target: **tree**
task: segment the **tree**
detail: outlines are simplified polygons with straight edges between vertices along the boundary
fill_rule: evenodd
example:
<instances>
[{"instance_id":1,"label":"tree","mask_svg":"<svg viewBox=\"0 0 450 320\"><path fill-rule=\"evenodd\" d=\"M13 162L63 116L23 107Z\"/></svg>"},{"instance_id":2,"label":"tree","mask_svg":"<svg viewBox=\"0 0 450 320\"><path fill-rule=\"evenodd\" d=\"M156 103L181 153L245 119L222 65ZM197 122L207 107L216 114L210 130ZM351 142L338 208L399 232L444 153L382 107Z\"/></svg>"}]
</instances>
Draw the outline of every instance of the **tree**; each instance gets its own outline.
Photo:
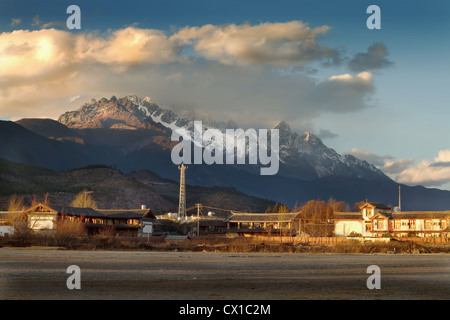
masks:
<instances>
[{"instance_id":1,"label":"tree","mask_svg":"<svg viewBox=\"0 0 450 320\"><path fill-rule=\"evenodd\" d=\"M333 212L332 208L327 202L318 200L309 200L301 209L301 218L303 227L305 232L313 236L325 236L330 234L332 230L332 226L329 222L332 216Z\"/></svg>"},{"instance_id":2,"label":"tree","mask_svg":"<svg viewBox=\"0 0 450 320\"><path fill-rule=\"evenodd\" d=\"M14 229L13 238L17 240L19 245L23 246L29 238L31 233L31 228L28 227L28 216L22 211L26 208L23 203L23 197L20 197L14 194L9 199L7 220L11 221L13 229Z\"/></svg>"},{"instance_id":3,"label":"tree","mask_svg":"<svg viewBox=\"0 0 450 320\"><path fill-rule=\"evenodd\" d=\"M90 208L97 209L97 205L91 194L87 189L83 189L83 191L82 191L76 195L75 199L71 202L71 207Z\"/></svg>"},{"instance_id":4,"label":"tree","mask_svg":"<svg viewBox=\"0 0 450 320\"><path fill-rule=\"evenodd\" d=\"M15 194L11 195L13 196L10 196L8 204L8 210L6 211L23 211L25 208L23 201L23 197L20 197Z\"/></svg>"},{"instance_id":5,"label":"tree","mask_svg":"<svg viewBox=\"0 0 450 320\"><path fill-rule=\"evenodd\" d=\"M278 202L274 205L273 210L270 206L267 208L265 213L287 213L291 212L290 208L285 204L279 204Z\"/></svg>"},{"instance_id":6,"label":"tree","mask_svg":"<svg viewBox=\"0 0 450 320\"><path fill-rule=\"evenodd\" d=\"M360 211L360 207L367 202L365 201L359 201L361 202L356 202L353 207L353 211L355 212L359 212Z\"/></svg>"},{"instance_id":7,"label":"tree","mask_svg":"<svg viewBox=\"0 0 450 320\"><path fill-rule=\"evenodd\" d=\"M84 224L80 221L76 221L62 220L58 222L58 224L53 237L57 240L57 245L62 246L68 246L73 239L81 236L85 234Z\"/></svg>"}]
</instances>

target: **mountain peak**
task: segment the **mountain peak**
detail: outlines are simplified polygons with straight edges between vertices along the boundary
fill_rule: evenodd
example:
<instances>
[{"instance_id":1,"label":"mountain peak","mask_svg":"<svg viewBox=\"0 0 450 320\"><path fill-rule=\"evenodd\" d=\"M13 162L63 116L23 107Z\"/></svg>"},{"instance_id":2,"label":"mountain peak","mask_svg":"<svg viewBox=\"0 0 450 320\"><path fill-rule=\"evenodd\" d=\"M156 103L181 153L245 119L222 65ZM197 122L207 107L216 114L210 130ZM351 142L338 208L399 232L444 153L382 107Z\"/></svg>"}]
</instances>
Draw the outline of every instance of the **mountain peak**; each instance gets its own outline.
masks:
<instances>
[{"instance_id":1,"label":"mountain peak","mask_svg":"<svg viewBox=\"0 0 450 320\"><path fill-rule=\"evenodd\" d=\"M77 129L90 128L133 129L144 128L155 128L155 122L147 116L150 114L150 109L160 109L147 97L144 99L145 103L135 94L130 94L122 98L117 98L114 94L110 99L104 98L99 100L91 99L77 110L67 112L60 116L58 121L70 128L79 128Z\"/></svg>"},{"instance_id":2,"label":"mountain peak","mask_svg":"<svg viewBox=\"0 0 450 320\"><path fill-rule=\"evenodd\" d=\"M282 120L275 124L272 129L277 129L281 131L288 132L292 131L291 130L290 126L284 121Z\"/></svg>"}]
</instances>

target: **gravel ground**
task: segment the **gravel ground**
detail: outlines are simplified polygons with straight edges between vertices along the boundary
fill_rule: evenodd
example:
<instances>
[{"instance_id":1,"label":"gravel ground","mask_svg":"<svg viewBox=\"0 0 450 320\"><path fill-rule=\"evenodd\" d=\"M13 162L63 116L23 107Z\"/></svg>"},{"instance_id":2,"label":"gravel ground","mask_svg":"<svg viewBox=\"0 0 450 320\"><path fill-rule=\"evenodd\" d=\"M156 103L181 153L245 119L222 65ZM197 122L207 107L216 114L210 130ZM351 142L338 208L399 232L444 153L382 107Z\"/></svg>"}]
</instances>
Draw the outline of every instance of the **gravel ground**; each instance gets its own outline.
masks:
<instances>
[{"instance_id":1,"label":"gravel ground","mask_svg":"<svg viewBox=\"0 0 450 320\"><path fill-rule=\"evenodd\" d=\"M39 249L23 249L0 248L0 300L73 299L106 300L113 299L136 300L212 300L266 300L379 299L383 300L400 299L450 299L450 254L423 254L417 255L395 254L294 254L183 252L115 251L79 251ZM81 271L81 289L68 290L66 280L72 275L66 272L69 265L77 265ZM368 290L366 282L371 275L366 269L371 265L377 265L381 271L381 289Z\"/></svg>"}]
</instances>

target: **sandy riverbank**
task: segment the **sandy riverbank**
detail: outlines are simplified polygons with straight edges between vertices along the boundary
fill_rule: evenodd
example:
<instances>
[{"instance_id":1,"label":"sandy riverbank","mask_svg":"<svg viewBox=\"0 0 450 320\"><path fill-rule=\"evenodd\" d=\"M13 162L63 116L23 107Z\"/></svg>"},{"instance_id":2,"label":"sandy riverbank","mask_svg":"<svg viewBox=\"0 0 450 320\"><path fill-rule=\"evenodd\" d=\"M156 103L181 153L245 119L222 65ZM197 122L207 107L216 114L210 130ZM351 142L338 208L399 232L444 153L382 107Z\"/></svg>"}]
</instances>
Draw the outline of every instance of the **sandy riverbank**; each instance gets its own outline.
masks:
<instances>
[{"instance_id":1,"label":"sandy riverbank","mask_svg":"<svg viewBox=\"0 0 450 320\"><path fill-rule=\"evenodd\" d=\"M277 300L308 299L450 299L450 256L443 254L401 255L383 254L368 255L362 254L307 254L186 252L104 251L38 250L2 248L0 252L0 299L196 299L273 299ZM66 273L68 265L78 265L81 271L81 290L68 290L65 282L70 275ZM381 270L381 290L369 290L365 283L369 276L366 272L369 265L378 265Z\"/></svg>"}]
</instances>

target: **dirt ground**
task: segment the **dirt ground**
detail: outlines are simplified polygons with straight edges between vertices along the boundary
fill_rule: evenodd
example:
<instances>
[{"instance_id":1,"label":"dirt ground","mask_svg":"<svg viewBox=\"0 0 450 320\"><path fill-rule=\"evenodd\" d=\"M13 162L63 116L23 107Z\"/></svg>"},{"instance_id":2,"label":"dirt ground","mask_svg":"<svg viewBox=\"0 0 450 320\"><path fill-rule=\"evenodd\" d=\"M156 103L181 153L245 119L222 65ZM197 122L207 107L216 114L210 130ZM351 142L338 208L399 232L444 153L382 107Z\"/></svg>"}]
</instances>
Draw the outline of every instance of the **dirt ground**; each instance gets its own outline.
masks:
<instances>
[{"instance_id":1,"label":"dirt ground","mask_svg":"<svg viewBox=\"0 0 450 320\"><path fill-rule=\"evenodd\" d=\"M117 251L80 251L40 249L29 248L25 249L0 248L0 300L18 300L53 299L70 300L74 299L105 300L115 299L132 300L222 300L286 300L309 299L320 300L379 299L383 300L402 299L450 299L450 254L308 254L180 252ZM81 289L69 290L65 284L70 275L66 269L71 265L76 265L80 268ZM370 265L376 265L380 268L381 289L368 289L366 283L371 274L366 271Z\"/></svg>"}]
</instances>

